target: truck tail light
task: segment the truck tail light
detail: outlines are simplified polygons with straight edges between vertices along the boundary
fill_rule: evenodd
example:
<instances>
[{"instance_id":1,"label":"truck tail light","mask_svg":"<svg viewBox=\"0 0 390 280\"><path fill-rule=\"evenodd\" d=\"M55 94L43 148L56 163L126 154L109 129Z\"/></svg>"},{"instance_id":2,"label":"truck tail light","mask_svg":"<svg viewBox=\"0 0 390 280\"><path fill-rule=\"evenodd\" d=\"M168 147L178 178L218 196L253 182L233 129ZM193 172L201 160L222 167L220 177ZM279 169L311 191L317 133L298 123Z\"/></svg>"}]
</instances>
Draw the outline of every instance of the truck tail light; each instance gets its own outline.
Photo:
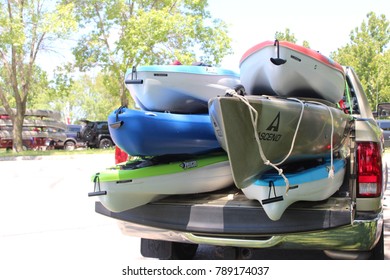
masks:
<instances>
[{"instance_id":1,"label":"truck tail light","mask_svg":"<svg viewBox=\"0 0 390 280\"><path fill-rule=\"evenodd\" d=\"M122 150L117 146L115 148L115 164L118 164L124 162L128 160L128 154Z\"/></svg>"},{"instance_id":2,"label":"truck tail light","mask_svg":"<svg viewBox=\"0 0 390 280\"><path fill-rule=\"evenodd\" d=\"M380 197L382 190L382 165L381 152L378 143L372 142L360 142L357 146L357 181L358 185L357 194L358 197Z\"/></svg>"}]
</instances>

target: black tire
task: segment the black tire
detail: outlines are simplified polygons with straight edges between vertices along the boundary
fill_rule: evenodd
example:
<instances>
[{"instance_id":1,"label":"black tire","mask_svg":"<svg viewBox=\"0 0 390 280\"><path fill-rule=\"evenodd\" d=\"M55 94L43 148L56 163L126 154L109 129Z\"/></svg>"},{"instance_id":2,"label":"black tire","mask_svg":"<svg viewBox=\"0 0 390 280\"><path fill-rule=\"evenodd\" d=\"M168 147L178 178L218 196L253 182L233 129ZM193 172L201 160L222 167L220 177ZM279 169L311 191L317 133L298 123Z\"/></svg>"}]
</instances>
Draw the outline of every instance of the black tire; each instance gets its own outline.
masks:
<instances>
[{"instance_id":1,"label":"black tire","mask_svg":"<svg viewBox=\"0 0 390 280\"><path fill-rule=\"evenodd\" d=\"M172 254L170 259L175 260L189 260L193 259L196 254L199 245L198 244L194 244L184 243L173 242L172 245Z\"/></svg>"},{"instance_id":2,"label":"black tire","mask_svg":"<svg viewBox=\"0 0 390 280\"><path fill-rule=\"evenodd\" d=\"M75 150L75 146L76 146L74 142L72 141L68 141L64 143L64 150L71 151Z\"/></svg>"},{"instance_id":3,"label":"black tire","mask_svg":"<svg viewBox=\"0 0 390 280\"><path fill-rule=\"evenodd\" d=\"M99 143L99 147L100 149L104 149L111 148L113 146L113 142L109 139L107 138L103 138L105 139L101 139Z\"/></svg>"},{"instance_id":4,"label":"black tire","mask_svg":"<svg viewBox=\"0 0 390 280\"><path fill-rule=\"evenodd\" d=\"M91 142L94 138L95 135L94 134L93 128L91 128L91 127L87 125L88 126L86 126L81 130L80 134L83 139L88 142Z\"/></svg>"},{"instance_id":5,"label":"black tire","mask_svg":"<svg viewBox=\"0 0 390 280\"><path fill-rule=\"evenodd\" d=\"M378 242L375 246L371 251L371 254L370 259L375 260L384 260L384 226L382 226L382 230L380 238Z\"/></svg>"}]
</instances>

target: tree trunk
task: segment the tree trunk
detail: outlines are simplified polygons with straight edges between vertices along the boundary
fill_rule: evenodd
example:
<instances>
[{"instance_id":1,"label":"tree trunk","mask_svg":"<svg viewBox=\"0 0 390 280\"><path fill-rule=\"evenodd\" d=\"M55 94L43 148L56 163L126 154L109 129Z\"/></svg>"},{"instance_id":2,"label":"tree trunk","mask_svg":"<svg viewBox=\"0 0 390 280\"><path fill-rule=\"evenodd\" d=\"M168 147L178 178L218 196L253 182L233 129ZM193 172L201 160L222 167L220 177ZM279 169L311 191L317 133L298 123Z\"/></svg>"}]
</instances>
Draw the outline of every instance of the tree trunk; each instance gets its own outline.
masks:
<instances>
[{"instance_id":1,"label":"tree trunk","mask_svg":"<svg viewBox=\"0 0 390 280\"><path fill-rule=\"evenodd\" d=\"M123 106L127 106L128 108L129 103L128 92L125 86L123 84L121 87L120 93L121 105Z\"/></svg>"},{"instance_id":2,"label":"tree trunk","mask_svg":"<svg viewBox=\"0 0 390 280\"><path fill-rule=\"evenodd\" d=\"M23 139L22 135L24 118L25 112L25 105L23 104L18 104L17 109L15 112L15 114L12 118L13 124L13 151L18 153L23 151L24 150L23 145Z\"/></svg>"}]
</instances>

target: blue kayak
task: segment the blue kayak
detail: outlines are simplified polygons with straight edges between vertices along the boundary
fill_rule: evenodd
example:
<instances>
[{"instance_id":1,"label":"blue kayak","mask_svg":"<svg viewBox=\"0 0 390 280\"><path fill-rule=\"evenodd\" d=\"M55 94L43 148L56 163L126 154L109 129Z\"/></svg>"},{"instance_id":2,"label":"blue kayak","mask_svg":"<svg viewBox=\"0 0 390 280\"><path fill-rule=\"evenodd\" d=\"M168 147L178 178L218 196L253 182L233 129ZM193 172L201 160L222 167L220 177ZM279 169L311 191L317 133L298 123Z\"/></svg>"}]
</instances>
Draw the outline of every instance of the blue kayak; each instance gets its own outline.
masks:
<instances>
[{"instance_id":1,"label":"blue kayak","mask_svg":"<svg viewBox=\"0 0 390 280\"><path fill-rule=\"evenodd\" d=\"M167 155L190 154L203 154L221 149L216 137L208 114L190 115L192 114L178 114L143 111L124 108L120 108L112 112L108 117L108 123L111 136L115 144L130 155L135 156L154 156Z\"/></svg>"}]
</instances>

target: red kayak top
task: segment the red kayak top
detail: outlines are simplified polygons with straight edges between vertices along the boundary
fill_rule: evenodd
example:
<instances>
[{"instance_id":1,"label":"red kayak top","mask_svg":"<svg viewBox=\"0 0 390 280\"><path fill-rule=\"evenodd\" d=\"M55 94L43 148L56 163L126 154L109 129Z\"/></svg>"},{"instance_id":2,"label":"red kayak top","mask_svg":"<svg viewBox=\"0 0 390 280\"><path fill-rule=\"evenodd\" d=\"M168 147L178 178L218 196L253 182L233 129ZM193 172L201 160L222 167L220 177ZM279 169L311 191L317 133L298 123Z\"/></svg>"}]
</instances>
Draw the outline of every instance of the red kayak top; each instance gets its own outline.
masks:
<instances>
[{"instance_id":1,"label":"red kayak top","mask_svg":"<svg viewBox=\"0 0 390 280\"><path fill-rule=\"evenodd\" d=\"M314 50L286 41L280 41L279 44L280 47L284 47L301 53L307 56L317 60L339 71L344 75L344 72L342 66L338 63ZM257 52L266 47L270 46L274 46L274 41L265 41L263 42L258 44L252 47L245 52L240 61L239 65L241 66L242 62L246 59L251 55Z\"/></svg>"}]
</instances>

